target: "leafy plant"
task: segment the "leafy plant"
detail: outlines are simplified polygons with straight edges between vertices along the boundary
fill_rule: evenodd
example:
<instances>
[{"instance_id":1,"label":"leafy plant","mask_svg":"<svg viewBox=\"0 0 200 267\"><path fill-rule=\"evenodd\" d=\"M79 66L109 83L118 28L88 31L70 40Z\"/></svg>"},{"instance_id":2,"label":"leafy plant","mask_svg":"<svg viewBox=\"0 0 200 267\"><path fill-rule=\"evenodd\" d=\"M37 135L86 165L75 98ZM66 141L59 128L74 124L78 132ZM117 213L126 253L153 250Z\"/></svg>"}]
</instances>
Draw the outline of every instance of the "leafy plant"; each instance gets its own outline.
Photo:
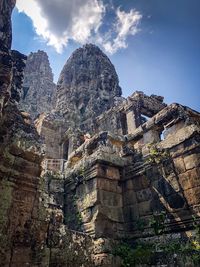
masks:
<instances>
[{"instance_id":1,"label":"leafy plant","mask_svg":"<svg viewBox=\"0 0 200 267\"><path fill-rule=\"evenodd\" d=\"M158 243L153 244L149 243L150 244L139 243L132 246L126 243L122 243L114 249L114 254L120 257L122 261L121 267L131 267L136 266L139 264L155 265L156 262L160 261L164 263L174 263L174 258L179 263L183 261L185 262L187 261L194 264L196 266L200 266L200 244L197 242L192 242L189 240L186 242L182 242L179 240L168 240L168 242L163 244Z\"/></svg>"},{"instance_id":2,"label":"leafy plant","mask_svg":"<svg viewBox=\"0 0 200 267\"><path fill-rule=\"evenodd\" d=\"M194 215L192 217L193 221L193 225L195 230L195 234L197 235L195 235L196 239L198 239L200 242L200 225L199 220L200 218Z\"/></svg>"},{"instance_id":3,"label":"leafy plant","mask_svg":"<svg viewBox=\"0 0 200 267\"><path fill-rule=\"evenodd\" d=\"M143 219L139 218L136 222L137 229L140 231L143 231L146 225L146 221Z\"/></svg>"},{"instance_id":4,"label":"leafy plant","mask_svg":"<svg viewBox=\"0 0 200 267\"><path fill-rule=\"evenodd\" d=\"M149 156L147 160L148 163L154 163L158 164L169 158L169 153L168 151L157 147L156 144L150 144L148 145L149 151Z\"/></svg>"},{"instance_id":5,"label":"leafy plant","mask_svg":"<svg viewBox=\"0 0 200 267\"><path fill-rule=\"evenodd\" d=\"M138 244L134 247L133 248L129 245L125 243L122 243L114 249L114 254L121 257L122 261L122 267L128 267L135 266L138 264L149 264L153 255L152 245L140 244Z\"/></svg>"},{"instance_id":6,"label":"leafy plant","mask_svg":"<svg viewBox=\"0 0 200 267\"><path fill-rule=\"evenodd\" d=\"M153 228L156 235L162 234L165 228L165 224L166 214L163 210L161 213L157 214L153 214L152 220L151 218L149 222L150 227L152 227Z\"/></svg>"}]
</instances>

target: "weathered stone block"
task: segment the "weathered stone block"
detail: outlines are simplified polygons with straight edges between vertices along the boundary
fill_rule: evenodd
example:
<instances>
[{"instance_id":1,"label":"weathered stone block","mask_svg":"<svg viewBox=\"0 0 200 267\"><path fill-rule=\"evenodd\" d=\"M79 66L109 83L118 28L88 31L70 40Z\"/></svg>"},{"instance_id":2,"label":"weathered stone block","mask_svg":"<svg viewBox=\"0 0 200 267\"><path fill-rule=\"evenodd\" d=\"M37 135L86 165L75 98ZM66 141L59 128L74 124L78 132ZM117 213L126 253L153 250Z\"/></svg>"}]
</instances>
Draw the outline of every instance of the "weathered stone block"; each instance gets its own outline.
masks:
<instances>
[{"instance_id":1,"label":"weathered stone block","mask_svg":"<svg viewBox=\"0 0 200 267\"><path fill-rule=\"evenodd\" d=\"M198 169L191 169L184 173L179 175L179 180L180 184L184 191L185 190L190 189L194 187L200 186L200 170Z\"/></svg>"},{"instance_id":2,"label":"weathered stone block","mask_svg":"<svg viewBox=\"0 0 200 267\"><path fill-rule=\"evenodd\" d=\"M148 189L144 189L136 192L136 197L138 202L141 202L149 200L152 198L152 193L150 188L146 188Z\"/></svg>"},{"instance_id":3,"label":"weathered stone block","mask_svg":"<svg viewBox=\"0 0 200 267\"><path fill-rule=\"evenodd\" d=\"M150 201L146 201L138 203L138 207L139 213L140 216L144 216L148 215L152 213L152 207L151 209L152 205L151 207L151 201L149 200Z\"/></svg>"},{"instance_id":4,"label":"weathered stone block","mask_svg":"<svg viewBox=\"0 0 200 267\"><path fill-rule=\"evenodd\" d=\"M89 194L83 195L81 198L77 199L76 204L79 211L81 211L87 209L87 208L95 206L96 202L97 204L98 199L97 195L97 191L94 191Z\"/></svg>"},{"instance_id":5,"label":"weathered stone block","mask_svg":"<svg viewBox=\"0 0 200 267\"><path fill-rule=\"evenodd\" d=\"M139 215L138 204L133 205L125 206L123 210L124 212L124 218L126 222L128 222L137 221L139 217Z\"/></svg>"},{"instance_id":6,"label":"weathered stone block","mask_svg":"<svg viewBox=\"0 0 200 267\"><path fill-rule=\"evenodd\" d=\"M145 157L149 155L149 147L146 145L145 144L142 148L142 153L143 157Z\"/></svg>"},{"instance_id":7,"label":"weathered stone block","mask_svg":"<svg viewBox=\"0 0 200 267\"><path fill-rule=\"evenodd\" d=\"M171 135L173 136L178 130L184 127L184 122L180 121L182 122L177 123L166 129L165 128L164 134L164 138L166 138Z\"/></svg>"},{"instance_id":8,"label":"weathered stone block","mask_svg":"<svg viewBox=\"0 0 200 267\"><path fill-rule=\"evenodd\" d=\"M84 183L83 185L82 183L80 184L76 187L76 193L77 197L81 197L80 198L84 196L86 193L87 195L86 188L86 184ZM70 190L69 191L70 193Z\"/></svg>"},{"instance_id":9,"label":"weathered stone block","mask_svg":"<svg viewBox=\"0 0 200 267\"><path fill-rule=\"evenodd\" d=\"M189 170L196 167L200 166L200 154L191 154L193 155L189 155L185 157L184 156L184 161L186 169L187 170Z\"/></svg>"},{"instance_id":10,"label":"weathered stone block","mask_svg":"<svg viewBox=\"0 0 200 267\"><path fill-rule=\"evenodd\" d=\"M16 157L15 162L14 160L13 168L19 171L23 171L23 173L28 173L29 175L36 176L36 177L40 175L41 170L38 165L38 164L33 163L25 160L22 158Z\"/></svg>"},{"instance_id":11,"label":"weathered stone block","mask_svg":"<svg viewBox=\"0 0 200 267\"><path fill-rule=\"evenodd\" d=\"M0 177L9 177L10 173L10 169L9 169L4 166L0 165Z\"/></svg>"},{"instance_id":12,"label":"weathered stone block","mask_svg":"<svg viewBox=\"0 0 200 267\"><path fill-rule=\"evenodd\" d=\"M148 187L151 182L154 181L155 181L163 177L162 172L162 171L159 166L151 166L145 169L146 185L145 187Z\"/></svg>"},{"instance_id":13,"label":"weathered stone block","mask_svg":"<svg viewBox=\"0 0 200 267\"><path fill-rule=\"evenodd\" d=\"M187 201L188 205L192 206L193 205L199 204L200 194L200 188L199 186L197 187L188 189L184 191L184 194Z\"/></svg>"},{"instance_id":14,"label":"weathered stone block","mask_svg":"<svg viewBox=\"0 0 200 267\"><path fill-rule=\"evenodd\" d=\"M136 192L133 190L128 190L128 192L127 190L123 196L123 201L125 206L128 205L136 204L137 203Z\"/></svg>"},{"instance_id":15,"label":"weathered stone block","mask_svg":"<svg viewBox=\"0 0 200 267\"><path fill-rule=\"evenodd\" d=\"M89 209L85 209L85 210L81 212L81 219L83 223L87 223L91 221L92 217L92 212L91 208L87 208Z\"/></svg>"},{"instance_id":16,"label":"weathered stone block","mask_svg":"<svg viewBox=\"0 0 200 267\"><path fill-rule=\"evenodd\" d=\"M99 206L98 213L99 213L98 216L102 216L102 214L104 218L108 218L110 220L114 222L124 222L124 219L123 212L122 208L117 207L105 206Z\"/></svg>"},{"instance_id":17,"label":"weathered stone block","mask_svg":"<svg viewBox=\"0 0 200 267\"><path fill-rule=\"evenodd\" d=\"M122 239L124 235L124 221L122 222L116 222L116 226L118 234L119 236L121 234Z\"/></svg>"},{"instance_id":18,"label":"weathered stone block","mask_svg":"<svg viewBox=\"0 0 200 267\"><path fill-rule=\"evenodd\" d=\"M86 193L89 193L95 190L96 190L97 186L97 179L90 179L89 181L88 179L86 183L85 181L85 189Z\"/></svg>"},{"instance_id":19,"label":"weathered stone block","mask_svg":"<svg viewBox=\"0 0 200 267\"><path fill-rule=\"evenodd\" d=\"M133 180L131 179L127 180L126 180L123 185L124 191L131 190L133 190L134 189Z\"/></svg>"},{"instance_id":20,"label":"weathered stone block","mask_svg":"<svg viewBox=\"0 0 200 267\"><path fill-rule=\"evenodd\" d=\"M137 125L136 119L136 115L135 115L133 110L129 110L131 111L127 112L126 117L127 120L128 134L134 133L135 129L136 131L137 126L136 123Z\"/></svg>"},{"instance_id":21,"label":"weathered stone block","mask_svg":"<svg viewBox=\"0 0 200 267\"><path fill-rule=\"evenodd\" d=\"M193 147L193 145L195 146L197 145L188 143L188 147L186 147L186 142L191 139L191 136L194 135L195 131L198 131L198 126L190 125L189 125L180 129L175 133L177 134L169 135L168 135L166 139L162 141L162 147L165 148L171 148L176 147L174 148L176 149L171 151L173 156L179 155L185 152ZM184 141L184 145L183 143Z\"/></svg>"},{"instance_id":22,"label":"weathered stone block","mask_svg":"<svg viewBox=\"0 0 200 267\"><path fill-rule=\"evenodd\" d=\"M63 193L64 191L64 181L61 179L51 179L49 182L49 192L54 193Z\"/></svg>"},{"instance_id":23,"label":"weathered stone block","mask_svg":"<svg viewBox=\"0 0 200 267\"><path fill-rule=\"evenodd\" d=\"M102 253L101 254L95 255L93 259L95 263L95 266L104 267L111 267L115 266L116 267L120 267L121 265L121 259L118 257L113 256L112 254Z\"/></svg>"},{"instance_id":24,"label":"weathered stone block","mask_svg":"<svg viewBox=\"0 0 200 267\"><path fill-rule=\"evenodd\" d=\"M107 252L112 252L113 249L111 240L103 238L99 238L96 240L94 240L94 250L93 248L94 254L106 253Z\"/></svg>"},{"instance_id":25,"label":"weathered stone block","mask_svg":"<svg viewBox=\"0 0 200 267\"><path fill-rule=\"evenodd\" d=\"M100 203L105 206L111 206L118 207L122 207L123 203L122 205L122 195L117 193L110 192L102 190L98 190L97 195L98 195L98 199L99 203Z\"/></svg>"},{"instance_id":26,"label":"weathered stone block","mask_svg":"<svg viewBox=\"0 0 200 267\"><path fill-rule=\"evenodd\" d=\"M95 225L94 221L91 221L87 223L85 221L83 228L85 233L92 235L94 235L96 231L95 230Z\"/></svg>"},{"instance_id":27,"label":"weathered stone block","mask_svg":"<svg viewBox=\"0 0 200 267\"><path fill-rule=\"evenodd\" d=\"M133 180L133 187L135 191L137 191L147 188L150 184L150 180L145 176L136 176L138 177L134 177Z\"/></svg>"},{"instance_id":28,"label":"weathered stone block","mask_svg":"<svg viewBox=\"0 0 200 267\"><path fill-rule=\"evenodd\" d=\"M155 130L151 130L147 131L145 134L144 132L143 139L144 144L154 143L160 141L159 132Z\"/></svg>"},{"instance_id":29,"label":"weathered stone block","mask_svg":"<svg viewBox=\"0 0 200 267\"><path fill-rule=\"evenodd\" d=\"M122 188L118 185L118 181L114 180L107 179L101 178L97 178L97 187L95 188L100 189L102 189L103 190L117 193L121 193L122 192Z\"/></svg>"},{"instance_id":30,"label":"weathered stone block","mask_svg":"<svg viewBox=\"0 0 200 267\"><path fill-rule=\"evenodd\" d=\"M110 238L117 237L117 222L115 222L105 217L106 216L102 213L98 213L95 222L95 230L94 234L96 238L103 237Z\"/></svg>"},{"instance_id":31,"label":"weathered stone block","mask_svg":"<svg viewBox=\"0 0 200 267\"><path fill-rule=\"evenodd\" d=\"M98 174L96 175L100 176L105 177L109 179L119 180L120 178L119 168L118 170L116 167L106 166L99 166L98 170Z\"/></svg>"},{"instance_id":32,"label":"weathered stone block","mask_svg":"<svg viewBox=\"0 0 200 267\"><path fill-rule=\"evenodd\" d=\"M175 158L173 159L175 168L177 173L180 174L180 173L184 173L186 170L184 161L182 157L177 157L179 158Z\"/></svg>"}]
</instances>

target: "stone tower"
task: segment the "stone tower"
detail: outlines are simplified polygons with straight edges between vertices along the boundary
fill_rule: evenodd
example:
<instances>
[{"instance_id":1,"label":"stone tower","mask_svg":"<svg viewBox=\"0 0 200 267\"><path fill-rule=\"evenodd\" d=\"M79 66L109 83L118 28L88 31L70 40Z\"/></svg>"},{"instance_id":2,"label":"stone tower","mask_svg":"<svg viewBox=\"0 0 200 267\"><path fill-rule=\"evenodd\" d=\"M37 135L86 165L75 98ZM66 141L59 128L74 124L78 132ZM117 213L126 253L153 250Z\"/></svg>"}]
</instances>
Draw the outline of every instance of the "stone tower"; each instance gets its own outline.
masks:
<instances>
[{"instance_id":1,"label":"stone tower","mask_svg":"<svg viewBox=\"0 0 200 267\"><path fill-rule=\"evenodd\" d=\"M80 127L83 131L86 123L91 124L92 120L113 106L116 98L121 97L121 89L119 86L119 82L117 74L113 65L105 54L96 46L92 44L87 44L81 48L77 49L67 61L60 75L57 87L57 99L56 110L65 117L64 119L70 127Z\"/></svg>"},{"instance_id":2,"label":"stone tower","mask_svg":"<svg viewBox=\"0 0 200 267\"><path fill-rule=\"evenodd\" d=\"M33 119L38 115L44 112L46 113L51 111L54 105L55 94L56 90L56 86L53 81L53 75L51 67L49 61L48 56L45 51L38 50L36 53L32 53L28 56L24 76L24 80L22 93L20 105L20 108L25 111L29 112Z\"/></svg>"}]
</instances>

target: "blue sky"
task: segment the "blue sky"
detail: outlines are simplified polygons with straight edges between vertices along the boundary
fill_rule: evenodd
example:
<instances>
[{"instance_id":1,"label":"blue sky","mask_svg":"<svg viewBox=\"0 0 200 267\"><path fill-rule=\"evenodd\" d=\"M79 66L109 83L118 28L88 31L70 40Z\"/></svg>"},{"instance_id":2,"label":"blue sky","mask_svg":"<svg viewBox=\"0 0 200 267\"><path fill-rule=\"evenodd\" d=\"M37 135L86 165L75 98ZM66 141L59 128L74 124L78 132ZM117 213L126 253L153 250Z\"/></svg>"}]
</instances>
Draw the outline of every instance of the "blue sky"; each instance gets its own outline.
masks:
<instances>
[{"instance_id":1,"label":"blue sky","mask_svg":"<svg viewBox=\"0 0 200 267\"><path fill-rule=\"evenodd\" d=\"M68 58L75 49L87 42L92 42L98 45L109 56L117 71L124 96L128 96L137 89L149 94L156 94L163 95L167 103L177 102L192 107L200 112L200 0L117 0L113 1L93 0L73 0L61 0L57 1L49 0L17 0L17 7L13 13L13 48L25 54L41 49L47 52L54 75L56 81L63 66ZM41 18L39 17L37 8L40 8Z\"/></svg>"}]
</instances>

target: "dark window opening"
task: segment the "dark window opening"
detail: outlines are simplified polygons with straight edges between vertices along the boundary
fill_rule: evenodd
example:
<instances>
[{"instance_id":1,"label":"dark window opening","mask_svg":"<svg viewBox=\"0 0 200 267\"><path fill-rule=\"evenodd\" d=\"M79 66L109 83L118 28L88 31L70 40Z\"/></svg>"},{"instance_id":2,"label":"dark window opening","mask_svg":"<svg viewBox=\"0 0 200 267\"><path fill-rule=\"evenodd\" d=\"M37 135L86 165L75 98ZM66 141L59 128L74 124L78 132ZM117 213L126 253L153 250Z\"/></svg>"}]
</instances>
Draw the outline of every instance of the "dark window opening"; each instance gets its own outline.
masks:
<instances>
[{"instance_id":1,"label":"dark window opening","mask_svg":"<svg viewBox=\"0 0 200 267\"><path fill-rule=\"evenodd\" d=\"M120 116L122 130L122 134L125 135L128 133L127 118L125 113L121 113Z\"/></svg>"},{"instance_id":2,"label":"dark window opening","mask_svg":"<svg viewBox=\"0 0 200 267\"><path fill-rule=\"evenodd\" d=\"M68 154L69 146L69 142L70 141L66 140L63 145L63 159L66 160L68 159Z\"/></svg>"}]
</instances>

